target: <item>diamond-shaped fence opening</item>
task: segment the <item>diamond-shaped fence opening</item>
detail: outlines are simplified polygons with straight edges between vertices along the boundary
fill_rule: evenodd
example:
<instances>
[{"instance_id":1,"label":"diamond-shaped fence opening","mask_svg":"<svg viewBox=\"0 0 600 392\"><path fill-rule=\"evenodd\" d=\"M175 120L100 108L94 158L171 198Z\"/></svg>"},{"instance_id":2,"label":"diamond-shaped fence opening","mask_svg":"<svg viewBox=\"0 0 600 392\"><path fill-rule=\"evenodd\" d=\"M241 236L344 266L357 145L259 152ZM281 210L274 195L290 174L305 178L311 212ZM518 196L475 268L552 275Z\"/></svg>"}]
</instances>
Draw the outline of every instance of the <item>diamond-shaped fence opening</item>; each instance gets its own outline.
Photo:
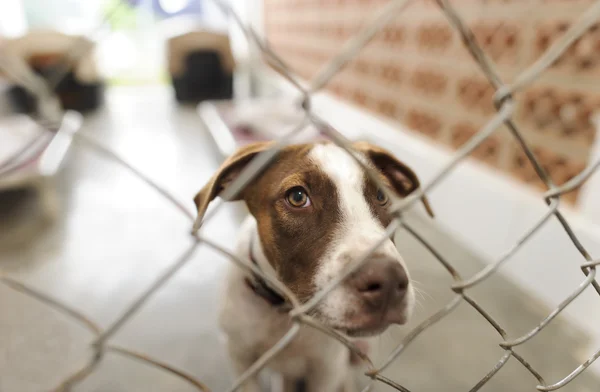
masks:
<instances>
[{"instance_id":1,"label":"diamond-shaped fence opening","mask_svg":"<svg viewBox=\"0 0 600 392\"><path fill-rule=\"evenodd\" d=\"M600 294L600 286L595 279L596 268L600 261L592 258L573 232L559 208L561 196L581 186L600 166L600 161L592 163L576 176L561 186L555 185L526 142L513 118L515 104L513 95L531 84L559 58L600 16L600 2L596 2L551 45L536 62L524 70L509 84L505 84L496 70L494 63L477 42L472 32L447 0L434 0L446 17L450 26L460 34L464 44L495 90L492 102L497 111L482 128L460 146L449 163L426 184L405 199L399 199L387 191L392 202L389 207L394 219L385 232L387 236L402 226L425 246L455 280L451 288L455 294L452 300L406 335L384 362L376 365L351 342L337 332L311 318L308 314L333 289L364 262L379 244L347 266L346 271L306 302L301 303L283 283L264 273L248 260L241 259L199 233L200 224L172 194L132 166L125 159L88 136L80 134L73 135L89 147L106 155L143 180L190 220L194 241L123 313L106 328L102 329L85 315L5 274L0 274L0 283L30 296L77 321L95 335L93 354L89 362L54 388L55 392L68 390L94 372L106 355L120 355L144 362L182 378L202 392L210 389L200 381L160 361L112 344L110 339L177 271L189 261L199 245L204 244L225 255L241 268L258 275L287 300L291 308L289 315L293 321L292 326L282 339L263 355L235 381L230 390L237 390L245 381L254 376L293 340L302 325L317 329L340 341L364 360L368 367L365 375L372 380L365 391L378 381L401 391L409 391L400 380L391 380L381 373L399 357L411 342L449 314L462 303L468 303L499 333L501 346L505 351L496 364L471 390L478 390L500 371L511 357L523 365L537 382L539 391L558 390L580 375L600 354L600 350L562 379L547 382L516 350L543 330L590 285ZM548 207L542 217L505 253L473 276L464 277L429 243L404 220L402 213L415 203L421 200L464 159L489 138L504 124L548 190L543 196ZM583 278L579 286L533 329L518 338L509 338L504 329L469 294L469 289L487 279L551 219L557 219L582 257L581 261L572 267L581 269ZM317 125L337 144L347 150L377 184L387 189L374 172L357 158L349 140L312 111L311 97L326 86L331 79L356 57L372 38L416 0L391 0L374 10L358 33L349 38L337 55L333 56L309 83L304 83L253 28L245 23L227 3L214 0L242 31L267 64L284 76L300 92L304 118L296 128L275 142L270 149L256 156L221 196L225 200L233 198L268 165L280 149L309 124ZM23 63L7 55L0 56L0 67L39 99L37 118L51 132L55 131L63 118L51 91L75 59L86 51L85 42L73 48L61 69L47 84L37 76ZM0 176L6 176L13 170L12 163L25 151L21 151L0 164ZM204 220L211 220L220 203Z\"/></svg>"}]
</instances>

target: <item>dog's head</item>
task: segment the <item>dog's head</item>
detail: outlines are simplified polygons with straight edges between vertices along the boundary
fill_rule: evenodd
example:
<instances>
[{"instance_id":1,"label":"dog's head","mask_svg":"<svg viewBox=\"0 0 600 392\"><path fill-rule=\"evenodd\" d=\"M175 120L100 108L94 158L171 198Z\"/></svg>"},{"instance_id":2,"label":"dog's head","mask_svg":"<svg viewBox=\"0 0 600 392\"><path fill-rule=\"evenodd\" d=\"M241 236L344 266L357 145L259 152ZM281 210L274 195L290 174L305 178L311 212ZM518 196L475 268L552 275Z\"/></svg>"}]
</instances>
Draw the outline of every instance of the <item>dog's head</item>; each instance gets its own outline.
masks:
<instances>
[{"instance_id":1,"label":"dog's head","mask_svg":"<svg viewBox=\"0 0 600 392\"><path fill-rule=\"evenodd\" d=\"M271 164L234 199L245 201L251 214L255 217L262 249L278 276L301 301L306 300L340 274L347 265L366 252L385 236L385 229L392 219L388 211L389 199L369 178L359 164L343 149L332 143L315 143L289 146L282 149ZM314 316L324 323L351 336L363 336L381 333L391 324L403 324L409 319L414 303L414 292L405 263L389 237L370 257L365 264L327 295L316 309ZM419 188L419 180L413 171L386 151L368 143L360 142L353 145L364 163L376 170L383 182L401 198ZM243 147L227 160L204 188L194 197L200 220L203 216L209 203L223 191L258 153L269 148L271 143L258 143Z\"/></svg>"}]
</instances>

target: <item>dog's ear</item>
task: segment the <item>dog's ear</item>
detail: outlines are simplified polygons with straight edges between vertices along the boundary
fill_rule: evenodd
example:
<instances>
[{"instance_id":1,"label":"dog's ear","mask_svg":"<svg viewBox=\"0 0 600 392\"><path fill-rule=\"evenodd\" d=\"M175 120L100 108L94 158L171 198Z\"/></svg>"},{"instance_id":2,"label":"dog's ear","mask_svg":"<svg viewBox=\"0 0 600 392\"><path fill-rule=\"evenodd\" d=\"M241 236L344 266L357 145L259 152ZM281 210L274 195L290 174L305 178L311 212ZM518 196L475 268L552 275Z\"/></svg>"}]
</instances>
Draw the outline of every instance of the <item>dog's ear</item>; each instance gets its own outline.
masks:
<instances>
[{"instance_id":1,"label":"dog's ear","mask_svg":"<svg viewBox=\"0 0 600 392\"><path fill-rule=\"evenodd\" d=\"M194 226L194 231L198 229L202 221L210 202L222 193L231 182L234 181L246 165L258 154L263 151L268 149L272 144L272 142L259 142L249 144L240 148L226 160L203 188L198 192L194 198L194 202L197 209L197 217ZM241 200L243 191L240 191L236 197L230 200Z\"/></svg>"},{"instance_id":2,"label":"dog's ear","mask_svg":"<svg viewBox=\"0 0 600 392\"><path fill-rule=\"evenodd\" d=\"M381 173L387 177L395 191L402 196L406 196L420 188L420 182L418 177L411 168L401 162L388 151L382 148L367 142L357 142L352 145L356 150L364 154ZM423 194L422 201L424 206L428 214L432 217L434 217L433 211L426 196Z\"/></svg>"}]
</instances>

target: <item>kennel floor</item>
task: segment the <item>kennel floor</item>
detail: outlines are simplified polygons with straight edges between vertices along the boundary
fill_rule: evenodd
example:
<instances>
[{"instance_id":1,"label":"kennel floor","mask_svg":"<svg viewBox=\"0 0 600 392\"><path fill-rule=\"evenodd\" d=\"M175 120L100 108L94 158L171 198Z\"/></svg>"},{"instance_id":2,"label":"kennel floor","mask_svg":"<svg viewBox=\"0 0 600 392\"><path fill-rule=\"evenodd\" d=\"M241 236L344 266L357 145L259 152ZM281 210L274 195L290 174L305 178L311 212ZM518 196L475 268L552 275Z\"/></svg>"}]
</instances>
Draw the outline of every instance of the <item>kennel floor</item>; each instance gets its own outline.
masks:
<instances>
[{"instance_id":1,"label":"kennel floor","mask_svg":"<svg viewBox=\"0 0 600 392\"><path fill-rule=\"evenodd\" d=\"M42 220L35 195L25 191L0 195L0 268L79 310L105 328L189 245L189 222L143 182L103 156L76 142L57 180L60 197L56 222ZM94 137L128 159L130 163L176 194L192 210L192 197L218 166L219 156L193 107L176 107L168 87L133 88L125 87L108 90L107 107L86 118L82 132ZM202 246L191 262L160 290L113 339L114 343L150 355L198 377L214 391L225 391L232 381L216 321L220 281L228 260ZM21 294L0 285L0 392L39 392L48 390L89 358L91 335L71 320ZM494 366L503 353L497 332L468 305L462 304L450 315L416 339L386 373L414 392L468 391ZM421 245L401 231L397 240L421 292L415 318L410 326L394 329L378 341L374 360L380 359L416 324L446 304L452 297L449 276ZM517 350L549 381L556 381L576 367L587 352L586 337L561 317L537 337ZM74 391L101 392L193 391L185 382L152 367L109 354L95 372ZM507 330L510 336L517 336L534 327L549 311L499 274L471 293ZM412 224L467 276L485 264L429 220L414 216ZM512 359L482 390L490 392L534 392L536 380ZM241 218L238 210L226 207L204 229L209 237L230 248ZM600 381L586 372L562 391L597 392ZM381 385L376 390L392 390Z\"/></svg>"}]
</instances>

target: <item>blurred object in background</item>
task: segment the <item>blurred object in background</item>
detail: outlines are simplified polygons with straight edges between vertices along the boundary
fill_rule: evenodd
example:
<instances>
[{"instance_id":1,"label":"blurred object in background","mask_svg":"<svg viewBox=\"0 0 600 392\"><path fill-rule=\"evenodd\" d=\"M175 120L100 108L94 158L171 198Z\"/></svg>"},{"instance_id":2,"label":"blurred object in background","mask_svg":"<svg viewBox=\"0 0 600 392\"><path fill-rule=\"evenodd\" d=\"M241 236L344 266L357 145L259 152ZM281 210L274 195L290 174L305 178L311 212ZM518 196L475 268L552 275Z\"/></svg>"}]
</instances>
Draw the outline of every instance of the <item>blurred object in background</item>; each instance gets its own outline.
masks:
<instances>
[{"instance_id":1,"label":"blurred object in background","mask_svg":"<svg viewBox=\"0 0 600 392\"><path fill-rule=\"evenodd\" d=\"M277 140L294 131L299 129L299 124L303 124L304 112L300 105L295 100L285 97L272 98L266 97L258 99L241 99L221 101L206 101L199 105L198 112L222 157L225 158L234 153L238 148L251 143ZM320 140L329 139L326 133L314 124L307 124L297 135L290 138L291 142L303 143L307 140Z\"/></svg>"},{"instance_id":2,"label":"blurred object in background","mask_svg":"<svg viewBox=\"0 0 600 392\"><path fill-rule=\"evenodd\" d=\"M24 61L38 74L48 81L58 96L64 109L85 112L98 108L101 103L103 84L101 77L98 72L93 52L94 43L81 36L70 36L57 31L37 30L18 38L8 39L3 43L3 49L8 53ZM32 113L37 107L35 98L21 86L17 84L8 90L8 95L17 112L26 113ZM86 47L87 52L73 63L69 63L69 54L75 46ZM65 67L69 67L68 71Z\"/></svg>"},{"instance_id":3,"label":"blurred object in background","mask_svg":"<svg viewBox=\"0 0 600 392\"><path fill-rule=\"evenodd\" d=\"M37 195L35 199L44 220L55 219L59 211L60 203L58 199L57 185L55 178L70 148L73 136L80 128L82 124L82 116L75 112L67 112L56 132L49 132L36 123L27 115L13 115L0 117L0 135L2 135L0 146L0 203L4 205L4 198L14 194L12 206L14 210L19 209L15 206L22 199L19 195L24 196L28 195L27 191L32 191ZM30 221L38 216L30 217L21 213L20 218L26 221ZM8 219L4 210L0 215L4 219Z\"/></svg>"},{"instance_id":4,"label":"blurred object in background","mask_svg":"<svg viewBox=\"0 0 600 392\"><path fill-rule=\"evenodd\" d=\"M171 76L176 98L180 102L198 102L210 99L229 99L233 97L233 74L235 66L228 35L216 32L202 31L190 31L190 32L170 38L167 45L168 49L168 69Z\"/></svg>"}]
</instances>

